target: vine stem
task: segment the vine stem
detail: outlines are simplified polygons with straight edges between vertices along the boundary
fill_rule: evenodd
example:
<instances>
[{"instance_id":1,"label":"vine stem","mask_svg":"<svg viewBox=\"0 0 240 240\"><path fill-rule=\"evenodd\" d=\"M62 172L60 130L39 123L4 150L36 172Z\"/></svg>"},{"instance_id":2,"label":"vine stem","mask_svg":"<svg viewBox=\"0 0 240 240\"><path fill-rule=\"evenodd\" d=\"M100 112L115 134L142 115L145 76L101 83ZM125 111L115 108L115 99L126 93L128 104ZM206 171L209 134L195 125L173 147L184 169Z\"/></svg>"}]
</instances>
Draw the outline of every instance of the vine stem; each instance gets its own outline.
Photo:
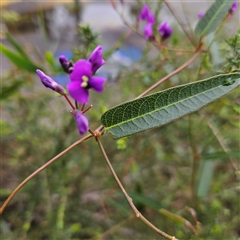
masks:
<instances>
[{"instance_id":1,"label":"vine stem","mask_svg":"<svg viewBox=\"0 0 240 240\"><path fill-rule=\"evenodd\" d=\"M137 218L139 218L146 224L155 231L163 237L170 240L178 240L173 236L171 236L162 231L156 227L143 216L138 210L135 206L131 198L126 191L118 177L109 159L101 142L99 137L96 137L99 147L104 157L109 168L117 183L119 187L124 195L130 206L134 212Z\"/></svg>"},{"instance_id":2,"label":"vine stem","mask_svg":"<svg viewBox=\"0 0 240 240\"><path fill-rule=\"evenodd\" d=\"M201 46L203 45L201 44L200 44L197 50L193 56L186 62L181 66L166 76L161 79L145 91L136 98L140 98L144 96L157 87L165 81L167 80L184 69L188 66L193 62L195 61L202 51Z\"/></svg>"},{"instance_id":3,"label":"vine stem","mask_svg":"<svg viewBox=\"0 0 240 240\"><path fill-rule=\"evenodd\" d=\"M14 190L3 204L1 208L0 209L0 213L1 215L8 204L20 189L29 181L40 172L46 168L51 164L54 162L69 151L86 140L94 136L92 134L88 134L88 135L77 141L70 146L66 149L57 155L46 163L41 167L39 168L29 176L14 189L16 190Z\"/></svg>"}]
</instances>

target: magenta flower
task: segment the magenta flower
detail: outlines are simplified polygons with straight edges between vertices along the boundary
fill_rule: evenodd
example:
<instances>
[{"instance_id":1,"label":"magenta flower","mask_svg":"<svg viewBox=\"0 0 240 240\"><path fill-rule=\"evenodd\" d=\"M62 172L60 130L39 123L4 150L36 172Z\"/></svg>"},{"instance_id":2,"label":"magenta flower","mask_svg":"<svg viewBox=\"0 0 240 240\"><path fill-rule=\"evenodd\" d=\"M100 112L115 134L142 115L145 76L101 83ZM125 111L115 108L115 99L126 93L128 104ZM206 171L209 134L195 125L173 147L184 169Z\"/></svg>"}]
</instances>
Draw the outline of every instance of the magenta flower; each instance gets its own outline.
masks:
<instances>
[{"instance_id":1,"label":"magenta flower","mask_svg":"<svg viewBox=\"0 0 240 240\"><path fill-rule=\"evenodd\" d=\"M146 39L147 39L151 38L149 37L153 35L153 30L152 29L153 25L151 23L147 23L144 29L144 35Z\"/></svg>"},{"instance_id":2,"label":"magenta flower","mask_svg":"<svg viewBox=\"0 0 240 240\"><path fill-rule=\"evenodd\" d=\"M139 20L143 20L146 21L146 25L144 29L144 35L146 39L148 39L153 35L153 31L152 28L155 23L155 17L153 13L151 13L147 5L143 5L145 6L143 7L141 12L138 17Z\"/></svg>"},{"instance_id":3,"label":"magenta flower","mask_svg":"<svg viewBox=\"0 0 240 240\"><path fill-rule=\"evenodd\" d=\"M105 64L105 62L102 58L102 46L98 45L100 46L97 46L90 56L88 61L91 63L92 63L92 74L96 74L95 73L101 66Z\"/></svg>"},{"instance_id":4,"label":"magenta flower","mask_svg":"<svg viewBox=\"0 0 240 240\"><path fill-rule=\"evenodd\" d=\"M233 12L237 10L238 6L238 0L235 0L230 10Z\"/></svg>"},{"instance_id":5,"label":"magenta flower","mask_svg":"<svg viewBox=\"0 0 240 240\"><path fill-rule=\"evenodd\" d=\"M204 16L204 12L199 12L198 15L199 20L200 19Z\"/></svg>"},{"instance_id":6,"label":"magenta flower","mask_svg":"<svg viewBox=\"0 0 240 240\"><path fill-rule=\"evenodd\" d=\"M45 74L45 73L40 70L36 70L37 73L41 81L44 86L53 90L53 91L57 92L62 95L65 95L65 91L63 87L56 82L51 78Z\"/></svg>"},{"instance_id":7,"label":"magenta flower","mask_svg":"<svg viewBox=\"0 0 240 240\"><path fill-rule=\"evenodd\" d=\"M70 83L68 83L67 87L70 95L73 99L80 103L84 104L88 102L89 94L89 89L93 89L98 92L102 92L103 90L103 84L106 80L106 78L97 76L93 77L92 75L106 62L102 59L102 48L101 46L97 46L90 56L88 60L82 59L81 59L75 63L73 70L70 74L70 79L71 79Z\"/></svg>"},{"instance_id":8,"label":"magenta flower","mask_svg":"<svg viewBox=\"0 0 240 240\"><path fill-rule=\"evenodd\" d=\"M172 30L170 26L169 28L167 21L164 21L158 28L158 30L161 36L162 36L162 40L164 40L170 37L172 33Z\"/></svg>"},{"instance_id":9,"label":"magenta flower","mask_svg":"<svg viewBox=\"0 0 240 240\"><path fill-rule=\"evenodd\" d=\"M139 20L144 20L148 23L150 23L154 24L155 22L155 17L153 13L151 13L147 5L144 5L141 12L138 17Z\"/></svg>"},{"instance_id":10,"label":"magenta flower","mask_svg":"<svg viewBox=\"0 0 240 240\"><path fill-rule=\"evenodd\" d=\"M66 73L70 74L73 70L74 65L73 62L66 60L68 59L64 56L62 54L59 58L59 61L63 69Z\"/></svg>"},{"instance_id":11,"label":"magenta flower","mask_svg":"<svg viewBox=\"0 0 240 240\"><path fill-rule=\"evenodd\" d=\"M84 134L85 133L89 130L89 126L87 117L82 114L79 110L74 110L73 113L74 114L78 129L80 135Z\"/></svg>"}]
</instances>

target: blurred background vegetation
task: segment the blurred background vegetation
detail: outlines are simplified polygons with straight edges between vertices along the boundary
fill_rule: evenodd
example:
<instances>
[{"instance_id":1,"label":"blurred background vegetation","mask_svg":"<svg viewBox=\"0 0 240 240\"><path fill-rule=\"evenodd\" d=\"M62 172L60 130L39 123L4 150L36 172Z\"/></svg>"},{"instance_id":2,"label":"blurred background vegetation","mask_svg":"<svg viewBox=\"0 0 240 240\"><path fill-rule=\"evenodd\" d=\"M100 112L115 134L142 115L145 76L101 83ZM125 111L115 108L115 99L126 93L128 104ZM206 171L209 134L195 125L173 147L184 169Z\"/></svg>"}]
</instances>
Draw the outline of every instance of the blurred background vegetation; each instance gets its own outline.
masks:
<instances>
[{"instance_id":1,"label":"blurred background vegetation","mask_svg":"<svg viewBox=\"0 0 240 240\"><path fill-rule=\"evenodd\" d=\"M87 113L92 130L100 126L100 117L108 108L134 98L158 80L187 61L193 54L191 45L169 10L159 2L156 7L160 17L169 18L173 28L173 36L167 41L167 46L181 51L164 50L156 53L155 47L123 25L109 3L82 3L74 2L67 5L40 5L31 7L37 11L24 12L26 2L21 5L13 4L4 8L2 24L6 31L1 31L3 63L1 106L1 178L0 199L2 204L17 185L39 167L77 140L79 136L75 123L63 98L41 85L35 73L35 68L40 68L62 84L66 84L68 78L60 68L57 58L62 52L75 61L80 58L87 58L97 44L103 44L105 67L98 73L108 77L104 92L100 95L91 93L91 103L94 107ZM240 104L239 89L235 89L227 95L199 111L165 126L115 141L110 135L105 135L102 139L108 155L120 179L136 205L145 217L162 230L180 239L240 239L239 173L239 132ZM95 141L91 139L72 150L33 179L15 196L1 216L0 227L1 239L7 240L18 239L30 240L51 239L161 239L159 235L135 217L109 171ZM189 67L160 86L157 91L181 84L209 77L219 73L239 70L240 37L237 31L238 13L226 22L222 30L215 38L214 44ZM142 2L126 3L127 18L130 24L134 24L140 11ZM94 26L86 25L87 19L100 22ZM121 30L116 30L112 11ZM95 14L100 5L106 12ZM192 13L191 18L198 22L197 14ZM205 42L207 48L210 40L210 36ZM108 18L108 25L103 21ZM101 28L101 20L105 26ZM185 2L184 9L188 9Z\"/></svg>"}]
</instances>

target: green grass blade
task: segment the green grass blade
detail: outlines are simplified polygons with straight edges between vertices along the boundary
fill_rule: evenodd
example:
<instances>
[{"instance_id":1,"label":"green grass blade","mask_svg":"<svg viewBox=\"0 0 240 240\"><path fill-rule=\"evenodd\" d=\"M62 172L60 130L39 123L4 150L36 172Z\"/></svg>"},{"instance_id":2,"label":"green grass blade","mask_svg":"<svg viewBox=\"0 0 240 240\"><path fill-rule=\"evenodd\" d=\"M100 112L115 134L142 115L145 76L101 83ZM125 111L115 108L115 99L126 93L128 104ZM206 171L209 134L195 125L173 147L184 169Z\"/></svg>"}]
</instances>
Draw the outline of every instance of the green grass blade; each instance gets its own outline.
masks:
<instances>
[{"instance_id":1,"label":"green grass blade","mask_svg":"<svg viewBox=\"0 0 240 240\"><path fill-rule=\"evenodd\" d=\"M8 41L22 57L26 57L24 58L29 59L28 55L27 54L24 50L22 46L15 41L9 33L5 33L6 38Z\"/></svg>"},{"instance_id":2,"label":"green grass blade","mask_svg":"<svg viewBox=\"0 0 240 240\"><path fill-rule=\"evenodd\" d=\"M24 82L23 80L17 80L15 81L8 86L2 86L2 92L0 96L0 102L5 100L12 96L13 95L17 92Z\"/></svg>"},{"instance_id":3,"label":"green grass blade","mask_svg":"<svg viewBox=\"0 0 240 240\"><path fill-rule=\"evenodd\" d=\"M125 103L115 107L109 110L102 115L101 120L106 132L110 132L113 135L114 139L118 139L127 136L149 129L167 124L168 123L183 116L193 112L227 93L240 84L240 73L232 73L230 74L225 74L219 75L203 80L183 85L165 90L148 96Z\"/></svg>"},{"instance_id":4,"label":"green grass blade","mask_svg":"<svg viewBox=\"0 0 240 240\"><path fill-rule=\"evenodd\" d=\"M39 67L37 66L28 59L27 59L19 54L16 53L7 47L2 44L0 44L0 50L13 64L22 69L26 70L30 72L35 72Z\"/></svg>"},{"instance_id":5,"label":"green grass blade","mask_svg":"<svg viewBox=\"0 0 240 240\"><path fill-rule=\"evenodd\" d=\"M203 17L198 23L195 29L195 32L196 34L201 36L201 37L205 36L215 30L221 23L221 22L226 15L229 10L234 2L234 0L216 0L215 4L214 2L213 4L204 15Z\"/></svg>"},{"instance_id":6,"label":"green grass blade","mask_svg":"<svg viewBox=\"0 0 240 240\"><path fill-rule=\"evenodd\" d=\"M209 190L211 183L212 178L214 171L215 161L209 160L205 161L203 161L201 165L200 176L199 174L198 183L196 188L196 192L197 196L202 197L206 197L209 191Z\"/></svg>"}]
</instances>

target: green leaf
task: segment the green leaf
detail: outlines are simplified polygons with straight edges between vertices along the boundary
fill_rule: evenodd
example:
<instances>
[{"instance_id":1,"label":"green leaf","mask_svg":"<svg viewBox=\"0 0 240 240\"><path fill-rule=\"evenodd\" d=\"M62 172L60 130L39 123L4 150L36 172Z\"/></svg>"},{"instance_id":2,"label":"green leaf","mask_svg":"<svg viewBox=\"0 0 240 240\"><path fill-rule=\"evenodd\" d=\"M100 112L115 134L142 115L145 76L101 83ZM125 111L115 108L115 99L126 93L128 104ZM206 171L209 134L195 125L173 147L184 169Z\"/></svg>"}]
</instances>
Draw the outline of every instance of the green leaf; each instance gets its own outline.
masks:
<instances>
[{"instance_id":1,"label":"green leaf","mask_svg":"<svg viewBox=\"0 0 240 240\"><path fill-rule=\"evenodd\" d=\"M25 82L21 80L17 80L15 81L9 85L7 86L2 86L2 92L0 96L0 102L7 99L17 92L21 86L21 85Z\"/></svg>"},{"instance_id":2,"label":"green leaf","mask_svg":"<svg viewBox=\"0 0 240 240\"><path fill-rule=\"evenodd\" d=\"M193 112L227 93L240 84L240 73L232 73L230 74L225 74L219 75L203 80L175 87L138 99L122 104L111 109L104 113L101 118L102 125L105 127L105 131L112 133L114 139L118 139L127 136L149 129L167 124L168 123L183 116Z\"/></svg>"},{"instance_id":3,"label":"green leaf","mask_svg":"<svg viewBox=\"0 0 240 240\"><path fill-rule=\"evenodd\" d=\"M216 0L216 1L208 10L204 15L203 17L198 23L195 29L195 32L196 34L201 36L201 37L205 36L215 30L221 23L221 22L226 15L229 10L234 2L234 0Z\"/></svg>"},{"instance_id":4,"label":"green leaf","mask_svg":"<svg viewBox=\"0 0 240 240\"><path fill-rule=\"evenodd\" d=\"M207 160L211 159L212 160L225 160L225 159L233 157L240 158L240 151L232 151L230 152L218 152L212 153L202 156L202 160Z\"/></svg>"},{"instance_id":5,"label":"green leaf","mask_svg":"<svg viewBox=\"0 0 240 240\"><path fill-rule=\"evenodd\" d=\"M0 50L13 64L22 69L26 70L30 72L35 72L39 67L34 64L31 60L27 59L19 54L17 53L16 53L7 47L2 44L0 44Z\"/></svg>"},{"instance_id":6,"label":"green leaf","mask_svg":"<svg viewBox=\"0 0 240 240\"><path fill-rule=\"evenodd\" d=\"M52 53L53 52L47 51L45 54L45 58L48 63L50 66L52 70L52 71L56 72L57 71L57 67L56 66L54 57Z\"/></svg>"},{"instance_id":7,"label":"green leaf","mask_svg":"<svg viewBox=\"0 0 240 240\"><path fill-rule=\"evenodd\" d=\"M16 50L21 56L27 59L29 59L28 55L27 54L24 50L21 45L16 42L9 33L6 32L5 34L6 38L8 41Z\"/></svg>"},{"instance_id":8,"label":"green leaf","mask_svg":"<svg viewBox=\"0 0 240 240\"><path fill-rule=\"evenodd\" d=\"M202 197L206 197L208 193L210 186L212 178L214 171L215 161L209 160L205 161L203 161L201 165L200 176L199 174L198 182L197 186L196 191L197 196Z\"/></svg>"}]
</instances>

